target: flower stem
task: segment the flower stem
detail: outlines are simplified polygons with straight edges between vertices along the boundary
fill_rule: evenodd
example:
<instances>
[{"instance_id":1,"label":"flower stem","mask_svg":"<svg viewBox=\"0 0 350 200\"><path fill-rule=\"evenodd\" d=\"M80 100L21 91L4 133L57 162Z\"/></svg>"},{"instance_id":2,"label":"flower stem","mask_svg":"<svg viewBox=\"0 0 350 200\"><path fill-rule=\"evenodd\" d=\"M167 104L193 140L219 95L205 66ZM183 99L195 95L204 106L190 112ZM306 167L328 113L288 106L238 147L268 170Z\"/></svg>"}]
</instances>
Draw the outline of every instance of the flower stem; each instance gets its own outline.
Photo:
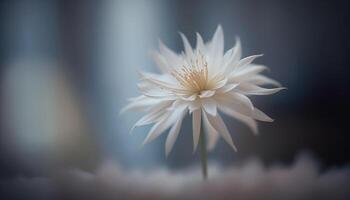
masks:
<instances>
[{"instance_id":1,"label":"flower stem","mask_svg":"<svg viewBox=\"0 0 350 200\"><path fill-rule=\"evenodd\" d=\"M208 175L207 170L207 155L206 140L205 135L203 130L202 128L199 141L200 145L200 150L201 162L202 172L203 180L206 180Z\"/></svg>"}]
</instances>

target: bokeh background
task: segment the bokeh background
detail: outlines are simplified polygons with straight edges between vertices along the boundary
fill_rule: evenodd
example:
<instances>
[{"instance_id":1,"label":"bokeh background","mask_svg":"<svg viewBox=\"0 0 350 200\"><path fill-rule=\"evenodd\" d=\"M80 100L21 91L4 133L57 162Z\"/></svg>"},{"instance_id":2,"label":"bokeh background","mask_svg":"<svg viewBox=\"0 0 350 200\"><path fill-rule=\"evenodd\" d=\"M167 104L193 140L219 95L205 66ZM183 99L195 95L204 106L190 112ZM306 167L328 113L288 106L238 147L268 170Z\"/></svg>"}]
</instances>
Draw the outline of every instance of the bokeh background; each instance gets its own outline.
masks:
<instances>
[{"instance_id":1,"label":"bokeh background","mask_svg":"<svg viewBox=\"0 0 350 200\"><path fill-rule=\"evenodd\" d=\"M140 1L68 1L3 0L0 4L0 81L0 115L0 179L5 180L20 176L45 176L63 168L77 168L93 172L104 160L112 160L129 169L144 170L162 167L177 171L198 164L200 157L192 152L191 118L187 118L171 154L167 159L164 152L165 134L150 144L142 147L142 142L150 127L137 128L131 136L128 131L141 115L137 113L119 114L120 109L127 103L126 99L137 95L137 68L156 72L156 68L150 56L150 51L157 48L159 39L179 53L182 49L182 44L178 31L182 32L195 44L195 32L199 32L207 42L219 24L224 28L226 50L233 46L237 35L241 38L244 56L263 53L263 57L255 61L269 66L268 76L280 81L288 89L271 96L252 98L256 105L276 120L272 123L259 123L260 136L253 136L247 127L229 118L225 119L240 151L235 154L224 141L220 141L215 150L209 154L210 161L225 166L237 165L251 158L258 158L266 166L278 163L287 165L293 162L300 152L307 151L316 158L322 170L348 165L350 160L348 117L350 97L349 62L350 43L349 14L347 1L280 1L276 0L258 1L164 1L160 0Z\"/></svg>"}]
</instances>

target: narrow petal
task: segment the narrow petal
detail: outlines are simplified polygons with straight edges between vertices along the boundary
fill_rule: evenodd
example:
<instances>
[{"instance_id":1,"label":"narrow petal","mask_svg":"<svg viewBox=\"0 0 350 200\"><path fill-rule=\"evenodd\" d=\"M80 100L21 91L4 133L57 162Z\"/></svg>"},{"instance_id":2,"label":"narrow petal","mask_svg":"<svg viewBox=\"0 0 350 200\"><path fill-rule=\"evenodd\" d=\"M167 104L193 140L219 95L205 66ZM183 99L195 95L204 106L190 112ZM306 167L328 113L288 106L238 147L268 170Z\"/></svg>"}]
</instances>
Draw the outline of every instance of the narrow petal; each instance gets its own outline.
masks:
<instances>
[{"instance_id":1,"label":"narrow petal","mask_svg":"<svg viewBox=\"0 0 350 200\"><path fill-rule=\"evenodd\" d=\"M236 41L233 52L233 57L232 62L236 63L237 62L241 59L242 54L242 50L240 38L238 37L236 37Z\"/></svg>"},{"instance_id":2,"label":"narrow petal","mask_svg":"<svg viewBox=\"0 0 350 200\"><path fill-rule=\"evenodd\" d=\"M137 86L140 92L144 95L148 97L155 98L160 98L172 100L173 99L177 97L175 95L170 92L172 91L161 89L163 88L155 87L152 85L146 83L148 82L142 82L138 84L137 85Z\"/></svg>"},{"instance_id":3,"label":"narrow petal","mask_svg":"<svg viewBox=\"0 0 350 200\"><path fill-rule=\"evenodd\" d=\"M218 88L218 92L222 93L226 93L231 91L239 85L238 83L234 83L230 84L227 84L219 89Z\"/></svg>"},{"instance_id":4,"label":"narrow petal","mask_svg":"<svg viewBox=\"0 0 350 200\"><path fill-rule=\"evenodd\" d=\"M197 38L196 45L196 50L202 53L203 54L207 53L206 52L205 46L202 38L200 34L198 33L196 33Z\"/></svg>"},{"instance_id":5,"label":"narrow petal","mask_svg":"<svg viewBox=\"0 0 350 200\"><path fill-rule=\"evenodd\" d=\"M217 53L217 56L221 56L223 55L224 47L224 38L223 31L221 25L218 25L218 26L214 34L212 41L213 45L212 47L213 52Z\"/></svg>"},{"instance_id":6,"label":"narrow petal","mask_svg":"<svg viewBox=\"0 0 350 200\"><path fill-rule=\"evenodd\" d=\"M224 139L234 150L235 151L237 151L237 148L235 146L231 136L224 122L220 116L219 113L216 117L209 115L205 115L207 116L210 123L219 133Z\"/></svg>"},{"instance_id":7,"label":"narrow petal","mask_svg":"<svg viewBox=\"0 0 350 200\"><path fill-rule=\"evenodd\" d=\"M208 58L208 62L209 72L214 72L218 70L221 65L222 60L223 62L224 44L224 38L222 29L220 25L219 25L216 30L211 41L210 42L207 46L208 46L208 54L207 52Z\"/></svg>"},{"instance_id":8,"label":"narrow petal","mask_svg":"<svg viewBox=\"0 0 350 200\"><path fill-rule=\"evenodd\" d=\"M175 122L175 123L170 130L170 131L167 137L165 147L165 151L166 157L168 156L172 149L180 131L181 125L182 125L183 115Z\"/></svg>"},{"instance_id":9,"label":"narrow petal","mask_svg":"<svg viewBox=\"0 0 350 200\"><path fill-rule=\"evenodd\" d=\"M216 90L226 85L226 84L228 80L229 79L226 78L222 79L216 82L214 87L210 89L215 90Z\"/></svg>"},{"instance_id":10,"label":"narrow petal","mask_svg":"<svg viewBox=\"0 0 350 200\"><path fill-rule=\"evenodd\" d=\"M230 64L231 64L232 59L233 57L234 47L232 47L232 48L226 51L224 55L224 63L226 66L226 67Z\"/></svg>"},{"instance_id":11,"label":"narrow petal","mask_svg":"<svg viewBox=\"0 0 350 200\"><path fill-rule=\"evenodd\" d=\"M182 89L179 85L171 80L164 80L164 78L161 78L161 76L150 73L139 71L140 77L141 75L142 80L147 81L150 83L151 83L160 88L165 89L172 91L178 92L179 93L186 94L187 92L187 90Z\"/></svg>"},{"instance_id":12,"label":"narrow petal","mask_svg":"<svg viewBox=\"0 0 350 200\"><path fill-rule=\"evenodd\" d=\"M199 95L200 98L207 98L213 96L215 94L215 90L204 90L206 91L202 91Z\"/></svg>"},{"instance_id":13,"label":"narrow petal","mask_svg":"<svg viewBox=\"0 0 350 200\"><path fill-rule=\"evenodd\" d=\"M258 133L258 126L257 122L253 119L245 116L238 113L234 113L236 119L240 120L241 121L248 126L255 135L259 134Z\"/></svg>"},{"instance_id":14,"label":"narrow petal","mask_svg":"<svg viewBox=\"0 0 350 200\"><path fill-rule=\"evenodd\" d=\"M219 98L217 97L215 98L218 103L218 106L221 111L226 112L234 111L246 116L260 121L270 122L274 121L264 113L255 107L254 110L252 110L246 106L242 106L242 104L238 104L238 103L231 100L232 99L224 98Z\"/></svg>"},{"instance_id":15,"label":"narrow petal","mask_svg":"<svg viewBox=\"0 0 350 200\"><path fill-rule=\"evenodd\" d=\"M166 111L165 112L165 108L169 106L171 104L169 103L165 103L167 104L160 105L156 107L151 111L147 114L145 115L137 121L133 127L131 128L130 133L131 133L134 128L138 126L141 126L157 122L158 121L162 118Z\"/></svg>"},{"instance_id":16,"label":"narrow petal","mask_svg":"<svg viewBox=\"0 0 350 200\"><path fill-rule=\"evenodd\" d=\"M170 71L169 67L168 66L167 62L163 56L157 52L155 51L154 50L151 54L153 59L156 64L156 65L161 72L166 73Z\"/></svg>"},{"instance_id":17,"label":"narrow petal","mask_svg":"<svg viewBox=\"0 0 350 200\"><path fill-rule=\"evenodd\" d=\"M175 66L181 66L182 60L181 62L181 57L176 54L176 53L171 50L160 40L159 41L159 46L160 54L164 56L168 63L170 63Z\"/></svg>"},{"instance_id":18,"label":"narrow petal","mask_svg":"<svg viewBox=\"0 0 350 200\"><path fill-rule=\"evenodd\" d=\"M194 56L193 51L191 46L189 42L188 41L187 37L182 33L180 33L180 35L182 39L186 55L188 59L188 61L192 61L190 60L194 58Z\"/></svg>"},{"instance_id":19,"label":"narrow petal","mask_svg":"<svg viewBox=\"0 0 350 200\"><path fill-rule=\"evenodd\" d=\"M263 56L262 54L258 55L254 55L241 59L238 63L236 67L236 69L238 69L246 66L250 64L257 58Z\"/></svg>"},{"instance_id":20,"label":"narrow petal","mask_svg":"<svg viewBox=\"0 0 350 200\"><path fill-rule=\"evenodd\" d=\"M152 106L160 103L164 101L160 99L154 99L147 97L143 95L142 95L138 97L142 97L143 98L138 98L132 101L124 107L121 109L120 114L124 113L127 111L145 111L149 109Z\"/></svg>"},{"instance_id":21,"label":"narrow petal","mask_svg":"<svg viewBox=\"0 0 350 200\"><path fill-rule=\"evenodd\" d=\"M229 75L230 78L228 79L231 81L237 82L241 82L247 80L253 76L254 76L263 71L268 69L268 67L263 65L252 65L252 64L240 69L238 69L236 70Z\"/></svg>"},{"instance_id":22,"label":"narrow petal","mask_svg":"<svg viewBox=\"0 0 350 200\"><path fill-rule=\"evenodd\" d=\"M238 103L240 103L248 107L252 110L254 109L254 107L250 99L246 96L237 92L229 92L231 93L226 93L228 94L231 99L232 97L232 101L234 101Z\"/></svg>"},{"instance_id":23,"label":"narrow petal","mask_svg":"<svg viewBox=\"0 0 350 200\"><path fill-rule=\"evenodd\" d=\"M256 108L254 108L254 117L259 120L262 121L268 122L272 122L275 121L263 112L260 110Z\"/></svg>"},{"instance_id":24,"label":"narrow petal","mask_svg":"<svg viewBox=\"0 0 350 200\"><path fill-rule=\"evenodd\" d=\"M185 111L184 110L178 109L174 111L168 111L168 115L164 115L164 118L163 118L159 121L152 127L143 143L144 145L150 142L156 138L160 135L173 124L175 123L178 118L183 114L181 113Z\"/></svg>"},{"instance_id":25,"label":"narrow petal","mask_svg":"<svg viewBox=\"0 0 350 200\"><path fill-rule=\"evenodd\" d=\"M174 101L173 100L172 105L167 109L172 110L176 110L178 109L183 110L187 109L188 105L188 103L186 101L179 99Z\"/></svg>"},{"instance_id":26,"label":"narrow petal","mask_svg":"<svg viewBox=\"0 0 350 200\"><path fill-rule=\"evenodd\" d=\"M258 129L257 122L253 119L244 115L241 114L232 110L222 109L220 109L222 112L242 122L248 126L253 132L255 134L259 133L258 132Z\"/></svg>"},{"instance_id":27,"label":"narrow petal","mask_svg":"<svg viewBox=\"0 0 350 200\"><path fill-rule=\"evenodd\" d=\"M217 104L214 99L210 98L204 98L206 99L201 99L202 105L205 111L211 115L214 116L218 115L217 114Z\"/></svg>"},{"instance_id":28,"label":"narrow petal","mask_svg":"<svg viewBox=\"0 0 350 200\"><path fill-rule=\"evenodd\" d=\"M247 80L248 82L258 85L264 85L269 84L279 87L281 87L281 84L279 82L267 77L263 75L256 75L254 76L253 76Z\"/></svg>"},{"instance_id":29,"label":"narrow petal","mask_svg":"<svg viewBox=\"0 0 350 200\"><path fill-rule=\"evenodd\" d=\"M171 122L168 117L164 117L161 121L158 122L152 127L143 143L143 145L144 145L152 141L158 137L160 135L167 129L171 126Z\"/></svg>"},{"instance_id":30,"label":"narrow petal","mask_svg":"<svg viewBox=\"0 0 350 200\"><path fill-rule=\"evenodd\" d=\"M211 125L205 113L203 113L203 119L204 127L206 130L208 138L207 142L208 146L207 147L209 151L212 151L215 147L216 146L219 135L215 128Z\"/></svg>"},{"instance_id":31,"label":"narrow petal","mask_svg":"<svg viewBox=\"0 0 350 200\"><path fill-rule=\"evenodd\" d=\"M222 94L222 93L215 96L214 97L218 105L224 105L228 107L237 107L243 110L248 112L248 113L253 110L254 107L252 103L249 98L235 91L233 91L226 93Z\"/></svg>"},{"instance_id":32,"label":"narrow petal","mask_svg":"<svg viewBox=\"0 0 350 200\"><path fill-rule=\"evenodd\" d=\"M201 111L200 109L196 109L198 110L193 111L192 117L193 133L193 151L194 153L198 145L199 139L201 132Z\"/></svg>"},{"instance_id":33,"label":"narrow petal","mask_svg":"<svg viewBox=\"0 0 350 200\"><path fill-rule=\"evenodd\" d=\"M237 36L236 41L236 43L234 47L225 53L224 58L226 61L224 69L225 73L229 73L233 71L237 65L240 59L241 59L242 51L240 39Z\"/></svg>"},{"instance_id":34,"label":"narrow petal","mask_svg":"<svg viewBox=\"0 0 350 200\"><path fill-rule=\"evenodd\" d=\"M201 103L199 99L195 99L197 100L187 102L188 104L189 112L191 113L196 110L200 108L201 107Z\"/></svg>"},{"instance_id":35,"label":"narrow petal","mask_svg":"<svg viewBox=\"0 0 350 200\"><path fill-rule=\"evenodd\" d=\"M247 83L243 83L236 89L247 95L270 95L279 92L280 90L287 89L283 87L273 88L265 88L252 84Z\"/></svg>"},{"instance_id":36,"label":"narrow petal","mask_svg":"<svg viewBox=\"0 0 350 200\"><path fill-rule=\"evenodd\" d=\"M173 100L179 98L173 93L175 92L155 86L152 84L148 82L141 82L137 84L137 85L139 92L143 94L144 96L149 97L152 99L158 99L160 98L164 100Z\"/></svg>"},{"instance_id":37,"label":"narrow petal","mask_svg":"<svg viewBox=\"0 0 350 200\"><path fill-rule=\"evenodd\" d=\"M180 97L184 100L187 101L192 101L196 100L197 96L197 94L193 94L193 95Z\"/></svg>"},{"instance_id":38,"label":"narrow petal","mask_svg":"<svg viewBox=\"0 0 350 200\"><path fill-rule=\"evenodd\" d=\"M269 95L279 92L280 90L287 89L283 87L279 87L281 88L272 88L270 89L266 88L262 88L257 90L253 90L248 92L244 92L247 94L252 95Z\"/></svg>"},{"instance_id":39,"label":"narrow petal","mask_svg":"<svg viewBox=\"0 0 350 200\"><path fill-rule=\"evenodd\" d=\"M145 115L137 121L130 131L130 134L134 128L138 126L141 126L153 123L160 120L161 119L163 114L164 114L164 111L157 111L159 112L150 113L146 115Z\"/></svg>"}]
</instances>

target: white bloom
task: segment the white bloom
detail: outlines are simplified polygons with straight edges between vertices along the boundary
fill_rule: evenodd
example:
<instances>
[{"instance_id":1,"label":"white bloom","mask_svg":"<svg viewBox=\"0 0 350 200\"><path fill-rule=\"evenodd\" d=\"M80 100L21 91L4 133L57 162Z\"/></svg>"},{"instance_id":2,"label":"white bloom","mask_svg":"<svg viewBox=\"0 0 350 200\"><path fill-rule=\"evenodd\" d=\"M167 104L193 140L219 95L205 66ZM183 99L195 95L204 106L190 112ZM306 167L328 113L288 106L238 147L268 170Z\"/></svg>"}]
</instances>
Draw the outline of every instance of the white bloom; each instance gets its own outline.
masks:
<instances>
[{"instance_id":1,"label":"white bloom","mask_svg":"<svg viewBox=\"0 0 350 200\"><path fill-rule=\"evenodd\" d=\"M212 39L209 43L204 43L202 37L197 33L197 45L193 49L185 36L181 34L185 51L180 54L175 53L160 42L159 47L161 51L153 53L153 58L162 74L140 72L141 80L138 87L142 95L131 99L129 104L121 111L132 110L143 111L147 113L133 126L141 126L154 123L145 140L145 144L155 139L166 130L170 128L166 141L166 156L170 152L178 136L183 119L188 112L192 114L194 151L196 149L201 131L201 123L203 123L207 134L208 148L212 149L215 145L219 135L235 150L236 149L229 132L218 110L245 123L253 132L257 134L257 125L256 120L272 122L273 120L254 106L248 96L253 95L270 95L283 89L279 83L261 74L268 67L257 64L252 64L252 60L263 55L255 55L241 59L241 45L238 38L233 48L224 53L224 38L222 29L219 25ZM276 88L262 88L266 84L277 86Z\"/></svg>"}]
</instances>

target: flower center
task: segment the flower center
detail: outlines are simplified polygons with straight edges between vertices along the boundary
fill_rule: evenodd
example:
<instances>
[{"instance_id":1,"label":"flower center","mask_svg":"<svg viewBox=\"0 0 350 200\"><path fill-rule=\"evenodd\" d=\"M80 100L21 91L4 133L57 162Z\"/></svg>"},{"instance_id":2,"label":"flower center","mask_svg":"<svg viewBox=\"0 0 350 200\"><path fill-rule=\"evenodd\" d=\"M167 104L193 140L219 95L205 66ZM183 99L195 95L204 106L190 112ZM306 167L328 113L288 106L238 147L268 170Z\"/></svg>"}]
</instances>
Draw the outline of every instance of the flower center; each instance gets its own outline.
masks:
<instances>
[{"instance_id":1,"label":"flower center","mask_svg":"<svg viewBox=\"0 0 350 200\"><path fill-rule=\"evenodd\" d=\"M196 59L195 62L191 61L191 64L187 66L183 66L179 69L174 69L171 74L174 76L181 85L192 93L199 93L204 90L208 89L208 66L206 61L202 55Z\"/></svg>"}]
</instances>

